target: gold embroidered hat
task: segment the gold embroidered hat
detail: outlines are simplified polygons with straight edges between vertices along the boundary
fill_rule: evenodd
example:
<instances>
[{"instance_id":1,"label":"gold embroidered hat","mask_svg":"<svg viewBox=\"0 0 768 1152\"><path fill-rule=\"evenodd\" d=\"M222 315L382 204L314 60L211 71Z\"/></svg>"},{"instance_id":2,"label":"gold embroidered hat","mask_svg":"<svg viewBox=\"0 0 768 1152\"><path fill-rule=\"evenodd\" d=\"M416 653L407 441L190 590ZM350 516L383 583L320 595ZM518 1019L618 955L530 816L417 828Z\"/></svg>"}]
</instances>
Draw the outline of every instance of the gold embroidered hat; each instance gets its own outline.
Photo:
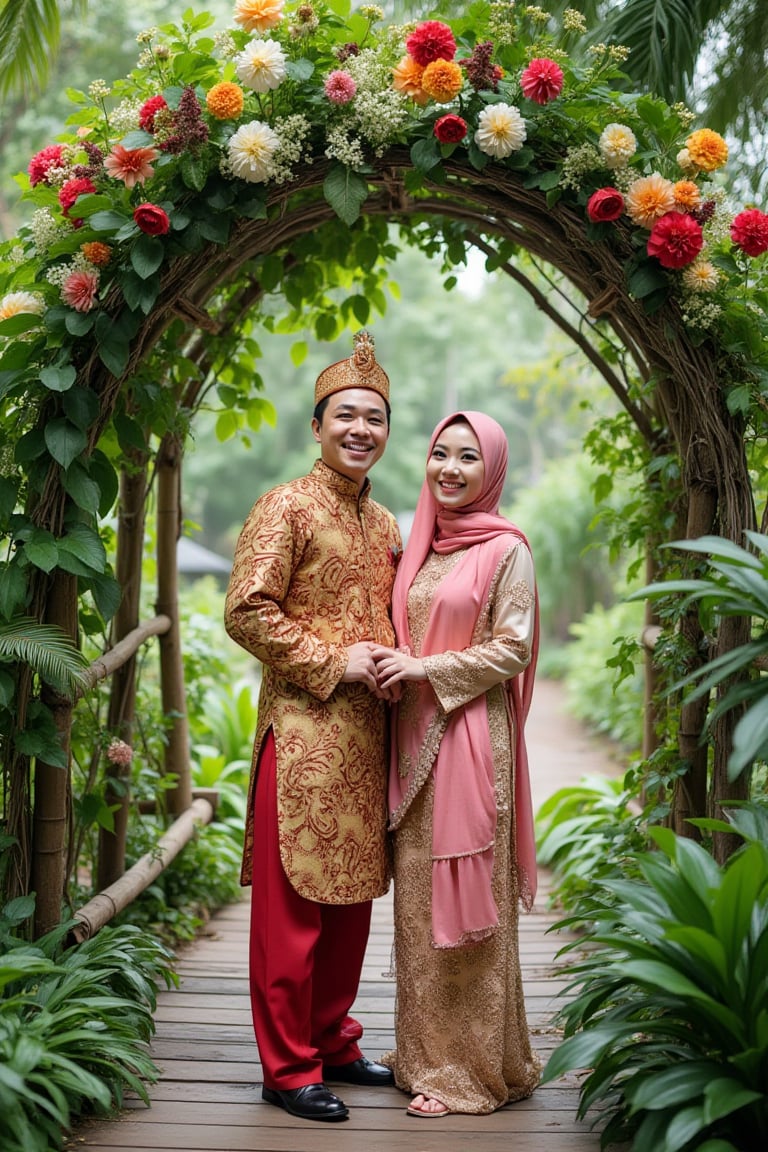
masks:
<instances>
[{"instance_id":1,"label":"gold embroidered hat","mask_svg":"<svg viewBox=\"0 0 768 1152\"><path fill-rule=\"evenodd\" d=\"M330 365L318 376L315 387L315 406L327 396L344 389L361 388L373 390L389 402L389 378L376 360L373 337L365 330L361 330L353 336L354 350L351 356Z\"/></svg>"}]
</instances>

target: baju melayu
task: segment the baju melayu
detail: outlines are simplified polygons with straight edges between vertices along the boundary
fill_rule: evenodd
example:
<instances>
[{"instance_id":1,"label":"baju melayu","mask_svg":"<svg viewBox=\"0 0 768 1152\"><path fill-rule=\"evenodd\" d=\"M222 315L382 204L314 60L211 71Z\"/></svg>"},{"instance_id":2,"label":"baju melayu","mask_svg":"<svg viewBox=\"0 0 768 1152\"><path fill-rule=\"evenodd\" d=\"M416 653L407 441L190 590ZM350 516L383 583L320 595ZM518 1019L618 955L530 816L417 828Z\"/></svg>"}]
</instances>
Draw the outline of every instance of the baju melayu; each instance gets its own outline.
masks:
<instances>
[{"instance_id":1,"label":"baju melayu","mask_svg":"<svg viewBox=\"0 0 768 1152\"><path fill-rule=\"evenodd\" d=\"M368 640L390 646L395 642L389 612L400 538L394 516L371 499L368 479L362 489L318 459L309 475L271 490L255 503L238 540L226 602L225 623L230 636L264 664L247 816L242 883L253 883L250 955L251 1005L266 1087L285 1091L322 1081L322 1064L341 1065L359 1059L362 1026L348 1014L357 991L370 922L371 900L385 893L391 876L386 834L387 741L386 705L360 683L342 683L349 645Z\"/></svg>"}]
</instances>

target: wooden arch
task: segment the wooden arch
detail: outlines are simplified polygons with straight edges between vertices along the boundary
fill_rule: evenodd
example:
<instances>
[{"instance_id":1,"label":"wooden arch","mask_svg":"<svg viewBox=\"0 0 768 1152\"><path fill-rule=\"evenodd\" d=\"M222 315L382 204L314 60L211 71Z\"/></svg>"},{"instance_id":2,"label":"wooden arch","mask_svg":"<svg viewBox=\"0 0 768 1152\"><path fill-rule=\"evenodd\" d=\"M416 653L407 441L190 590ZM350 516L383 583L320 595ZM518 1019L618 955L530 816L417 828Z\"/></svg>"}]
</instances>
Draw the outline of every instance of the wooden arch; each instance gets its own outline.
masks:
<instances>
[{"instance_id":1,"label":"wooden arch","mask_svg":"<svg viewBox=\"0 0 768 1152\"><path fill-rule=\"evenodd\" d=\"M693 538L713 531L742 544L745 529L754 527L753 498L744 450L742 426L725 405L722 384L729 370L713 342L694 344L673 301L650 314L627 290L627 270L635 256L628 227L617 224L610 241L594 242L586 237L584 216L562 200L551 207L543 190L525 187L521 174L492 162L481 172L454 156L443 161L441 182L431 183L427 174L416 196L405 192L404 175L412 167L408 149L395 147L379 157L367 179L371 190L361 211L397 222L412 218L449 218L463 223L468 237L482 246L495 238L508 241L558 269L588 302L591 313L611 325L617 340L628 350L645 385L640 396L619 395L652 452L676 450L683 463L681 514L675 535ZM214 296L241 272L272 252L288 254L297 239L328 224L335 217L321 190L330 165L322 162L302 168L290 184L269 189L266 220L234 215L226 244L207 243L196 252L178 255L162 267L158 299L133 336L126 370L116 378L84 339L81 344L77 384L99 397L99 416L88 432L91 452L112 418L121 391L175 319L185 320L190 341L202 342L207 328L242 323L262 292L257 278L243 286L225 318L212 317L206 309ZM40 572L34 600L37 617L76 632L77 581L58 570L49 577ZM698 743L704 716L700 706L681 720L681 756L688 754L694 770L680 806L678 831L687 813L705 811L707 760ZM717 728L711 807L745 794L746 780L728 784L727 768L732 722L727 715ZM36 525L61 535L67 501L58 466L52 466L42 501L32 511ZM748 639L748 620L724 620L718 640L719 651L726 651ZM183 445L166 442L159 453L168 471L167 491L172 492ZM105 302L105 311L117 321L126 304L117 288ZM178 621L163 639L172 660L179 660ZM59 700L54 711L63 734L72 720L65 702ZM157 610L173 616L173 590ZM700 638L697 619L687 622L694 645ZM190 796L181 794L177 809L183 809Z\"/></svg>"}]
</instances>

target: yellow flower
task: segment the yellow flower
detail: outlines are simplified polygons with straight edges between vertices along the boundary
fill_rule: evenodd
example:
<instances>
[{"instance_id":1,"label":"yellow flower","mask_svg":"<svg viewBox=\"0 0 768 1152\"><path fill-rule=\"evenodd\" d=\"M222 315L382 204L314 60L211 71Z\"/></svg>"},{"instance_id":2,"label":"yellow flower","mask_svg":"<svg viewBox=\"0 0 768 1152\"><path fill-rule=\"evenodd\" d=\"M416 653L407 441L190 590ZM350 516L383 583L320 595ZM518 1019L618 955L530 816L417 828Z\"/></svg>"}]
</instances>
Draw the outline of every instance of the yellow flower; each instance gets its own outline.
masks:
<instances>
[{"instance_id":1,"label":"yellow flower","mask_svg":"<svg viewBox=\"0 0 768 1152\"><path fill-rule=\"evenodd\" d=\"M19 291L5 295L0 301L0 321L9 319L20 314L40 314L44 308L44 300L37 294L26 291Z\"/></svg>"},{"instance_id":2,"label":"yellow flower","mask_svg":"<svg viewBox=\"0 0 768 1152\"><path fill-rule=\"evenodd\" d=\"M693 181L684 180L676 182L673 186L673 194L676 206L682 209L688 210L699 205L701 198L701 194L699 188Z\"/></svg>"},{"instance_id":3,"label":"yellow flower","mask_svg":"<svg viewBox=\"0 0 768 1152\"><path fill-rule=\"evenodd\" d=\"M627 190L625 201L628 214L634 223L650 229L655 221L676 208L672 182L664 178L657 172L647 177L642 177L634 181Z\"/></svg>"},{"instance_id":4,"label":"yellow flower","mask_svg":"<svg viewBox=\"0 0 768 1152\"><path fill-rule=\"evenodd\" d=\"M262 33L278 25L283 17L284 0L236 0L233 17L236 23L240 24L246 31Z\"/></svg>"},{"instance_id":5,"label":"yellow flower","mask_svg":"<svg viewBox=\"0 0 768 1152\"><path fill-rule=\"evenodd\" d=\"M239 117L243 111L244 101L243 91L236 83L224 81L213 86L206 95L206 105L211 115L220 120L235 119Z\"/></svg>"},{"instance_id":6,"label":"yellow flower","mask_svg":"<svg viewBox=\"0 0 768 1152\"><path fill-rule=\"evenodd\" d=\"M455 61L440 58L430 62L424 69L421 85L426 94L439 103L448 103L458 94L463 85L463 76L460 65Z\"/></svg>"},{"instance_id":7,"label":"yellow flower","mask_svg":"<svg viewBox=\"0 0 768 1152\"><path fill-rule=\"evenodd\" d=\"M692 133L685 142L691 160L698 168L708 172L713 171L721 167L726 163L728 156L728 147L722 136L710 129L701 129Z\"/></svg>"},{"instance_id":8,"label":"yellow flower","mask_svg":"<svg viewBox=\"0 0 768 1152\"><path fill-rule=\"evenodd\" d=\"M406 54L400 61L393 71L393 87L398 91L403 93L412 99L417 105L423 105L428 102L429 96L423 89L421 84L424 68L415 61L410 55Z\"/></svg>"},{"instance_id":9,"label":"yellow flower","mask_svg":"<svg viewBox=\"0 0 768 1152\"><path fill-rule=\"evenodd\" d=\"M700 259L695 261L684 270L682 277L684 285L693 292L700 293L712 292L716 289L719 279L719 273L710 261Z\"/></svg>"}]
</instances>

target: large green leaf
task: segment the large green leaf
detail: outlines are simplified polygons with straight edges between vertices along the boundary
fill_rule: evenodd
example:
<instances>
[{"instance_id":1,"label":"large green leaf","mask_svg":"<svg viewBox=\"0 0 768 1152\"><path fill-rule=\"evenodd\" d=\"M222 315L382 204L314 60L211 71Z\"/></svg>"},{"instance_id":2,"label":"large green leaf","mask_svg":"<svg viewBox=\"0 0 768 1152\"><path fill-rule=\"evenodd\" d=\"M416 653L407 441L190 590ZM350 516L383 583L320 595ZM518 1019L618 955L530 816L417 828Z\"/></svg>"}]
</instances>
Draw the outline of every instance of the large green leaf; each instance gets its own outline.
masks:
<instances>
[{"instance_id":1,"label":"large green leaf","mask_svg":"<svg viewBox=\"0 0 768 1152\"><path fill-rule=\"evenodd\" d=\"M718 1066L709 1061L695 1061L691 1060L662 1070L641 1078L635 1077L632 1089L626 1093L632 1105L632 1111L664 1109L672 1105L686 1103L696 1096L703 1094Z\"/></svg>"},{"instance_id":2,"label":"large green leaf","mask_svg":"<svg viewBox=\"0 0 768 1152\"><path fill-rule=\"evenodd\" d=\"M366 180L356 172L342 164L335 164L330 170L324 181L323 188L325 198L342 221L350 226L358 219L362 205L368 197L368 185Z\"/></svg>"},{"instance_id":3,"label":"large green leaf","mask_svg":"<svg viewBox=\"0 0 768 1152\"><path fill-rule=\"evenodd\" d=\"M86 433L68 420L62 417L51 419L46 425L44 431L45 442L52 457L66 470L72 463L87 447L87 437Z\"/></svg>"}]
</instances>

